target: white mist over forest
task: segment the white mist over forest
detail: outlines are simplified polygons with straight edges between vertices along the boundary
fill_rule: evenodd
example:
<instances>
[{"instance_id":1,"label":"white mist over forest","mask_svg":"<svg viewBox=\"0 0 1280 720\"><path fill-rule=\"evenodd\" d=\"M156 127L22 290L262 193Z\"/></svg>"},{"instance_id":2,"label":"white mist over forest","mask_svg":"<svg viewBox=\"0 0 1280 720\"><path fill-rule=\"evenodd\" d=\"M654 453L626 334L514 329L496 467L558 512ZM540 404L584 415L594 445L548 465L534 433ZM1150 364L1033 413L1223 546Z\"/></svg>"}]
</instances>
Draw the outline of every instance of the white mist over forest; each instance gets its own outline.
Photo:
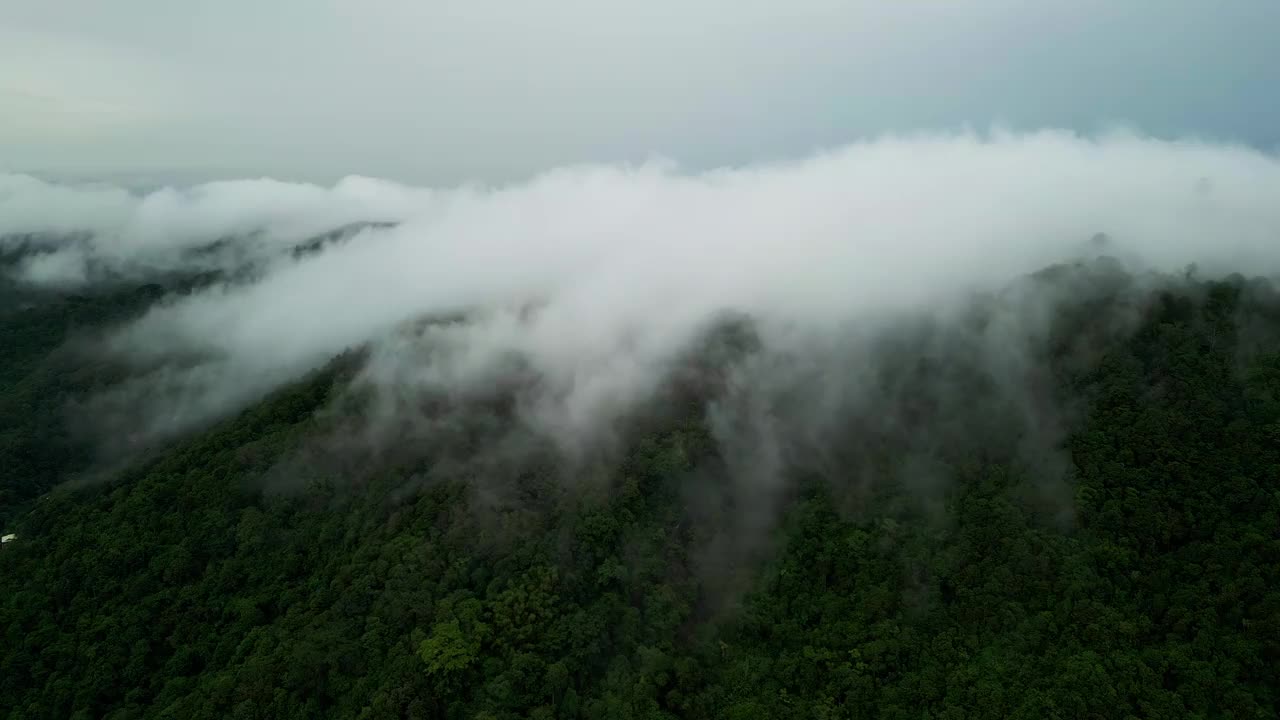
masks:
<instances>
[{"instance_id":1,"label":"white mist over forest","mask_svg":"<svg viewBox=\"0 0 1280 720\"><path fill-rule=\"evenodd\" d=\"M445 388L487 387L519 356L541 380L529 418L559 435L578 439L610 425L663 383L675 363L724 313L741 313L757 323L765 349L780 351L846 331L867 329L911 311L943 315L971 293L993 291L1050 264L1107 253L1139 270L1274 273L1280 265L1280 159L1247 147L1195 141L1162 141L1124 132L1090 138L1063 131L884 136L796 159L689 173L670 163L567 166L509 185L420 188L353 176L328 187L260 179L221 182L140 194L105 186L66 186L13 175L0 179L0 236L38 248L17 270L24 283L69 288L100 278L218 266L252 266L252 273L163 303L112 334L110 346L148 371L116 394L163 398L148 417L156 432L219 416L316 367L344 350L370 344L376 349L364 378L376 383ZM356 223L376 223L302 256L291 251L311 236ZM467 321L408 330L405 322L465 312ZM200 252L222 241L238 252Z\"/></svg>"}]
</instances>

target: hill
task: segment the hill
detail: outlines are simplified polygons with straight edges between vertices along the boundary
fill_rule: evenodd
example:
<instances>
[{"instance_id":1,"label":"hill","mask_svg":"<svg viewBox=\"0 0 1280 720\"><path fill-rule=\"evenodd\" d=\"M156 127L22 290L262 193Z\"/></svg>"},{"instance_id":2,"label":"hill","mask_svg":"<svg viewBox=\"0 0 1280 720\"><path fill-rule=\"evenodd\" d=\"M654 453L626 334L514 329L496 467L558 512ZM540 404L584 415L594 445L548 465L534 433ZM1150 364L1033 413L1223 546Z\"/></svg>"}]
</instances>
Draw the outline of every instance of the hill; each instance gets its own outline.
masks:
<instances>
[{"instance_id":1,"label":"hill","mask_svg":"<svg viewBox=\"0 0 1280 720\"><path fill-rule=\"evenodd\" d=\"M19 536L0 550L0 718L42 718L894 718L1275 717L1280 685L1280 293L1266 279L1141 276L1102 261L1049 269L1026 281L1055 299L1019 353L990 353L1008 344L1004 327L1027 309L1017 295L980 298L949 321L926 315L849 344L834 343L822 363L760 354L752 318L727 319L605 447L581 454L520 424L518 365L489 393L413 395L414 413L383 418L378 394L360 381L369 359L358 348L221 421L103 463L101 437L67 424L66 404L129 373L75 350L84 330L134 316L174 289L149 283L95 295L46 297L4 317L0 373L5 530Z\"/></svg>"}]
</instances>

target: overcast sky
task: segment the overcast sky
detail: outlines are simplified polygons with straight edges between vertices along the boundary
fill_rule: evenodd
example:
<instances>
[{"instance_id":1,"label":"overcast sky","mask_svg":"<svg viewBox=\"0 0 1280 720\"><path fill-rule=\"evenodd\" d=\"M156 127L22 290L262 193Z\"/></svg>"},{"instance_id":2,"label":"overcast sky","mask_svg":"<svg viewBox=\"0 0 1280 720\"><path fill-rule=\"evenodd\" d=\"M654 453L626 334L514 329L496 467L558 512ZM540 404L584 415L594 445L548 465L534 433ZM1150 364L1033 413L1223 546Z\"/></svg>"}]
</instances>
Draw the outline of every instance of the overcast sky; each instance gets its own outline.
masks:
<instances>
[{"instance_id":1,"label":"overcast sky","mask_svg":"<svg viewBox=\"0 0 1280 720\"><path fill-rule=\"evenodd\" d=\"M1089 131L1119 123L1162 136L1192 134L1273 148L1280 140L1280 1L1076 0L1072 2L876 0L540 0L0 0L0 170L82 174L255 175L326 181L352 173L426 183L508 179L564 163L670 157L691 168L789 156L883 132L970 126L1065 127Z\"/></svg>"}]
</instances>

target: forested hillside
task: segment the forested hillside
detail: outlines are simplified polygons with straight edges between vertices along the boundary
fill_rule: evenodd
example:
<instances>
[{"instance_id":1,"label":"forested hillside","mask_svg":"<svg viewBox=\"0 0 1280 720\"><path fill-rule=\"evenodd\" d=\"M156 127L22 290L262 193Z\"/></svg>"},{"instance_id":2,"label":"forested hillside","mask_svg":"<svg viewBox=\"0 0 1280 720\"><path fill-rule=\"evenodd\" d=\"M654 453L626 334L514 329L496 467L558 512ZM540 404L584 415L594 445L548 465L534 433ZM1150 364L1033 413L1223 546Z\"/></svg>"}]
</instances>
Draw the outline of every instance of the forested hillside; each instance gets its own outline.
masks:
<instances>
[{"instance_id":1,"label":"forested hillside","mask_svg":"<svg viewBox=\"0 0 1280 720\"><path fill-rule=\"evenodd\" d=\"M512 439L504 397L441 399L431 410L447 420L365 447L349 431L371 407L350 386L364 359L352 351L236 416L101 471L92 442L68 426L67 403L124 370L90 364L74 347L86 328L132 316L170 288L142 285L95 296L45 298L4 314L0 358L0 518L19 538L0 549L0 717L16 719L237 718L733 718L1269 718L1280 704L1280 292L1265 279L1130 276L1109 266L1054 269L1035 282L1083 276L1054 312L1030 359L1040 396L1009 400L1001 371L962 353L942 328L925 323L876 351L879 391L843 416L820 459L782 458L769 491L741 483L742 462L712 428L720 368L751 349L749 322L708 345L644 417L621 431L615 451L573 463L536 437Z\"/></svg>"},{"instance_id":2,"label":"forested hillside","mask_svg":"<svg viewBox=\"0 0 1280 720\"><path fill-rule=\"evenodd\" d=\"M94 390L125 377L127 370L101 354L94 344L102 330L137 316L167 293L182 293L209 282L214 274L202 273L158 277L147 283L119 281L63 293L21 285L0 271L0 338L4 338L0 359L0 469L0 520L16 506L46 491L72 473L84 471L91 465L94 448L68 424L68 407ZM0 256L0 270L8 270L20 255Z\"/></svg>"}]
</instances>

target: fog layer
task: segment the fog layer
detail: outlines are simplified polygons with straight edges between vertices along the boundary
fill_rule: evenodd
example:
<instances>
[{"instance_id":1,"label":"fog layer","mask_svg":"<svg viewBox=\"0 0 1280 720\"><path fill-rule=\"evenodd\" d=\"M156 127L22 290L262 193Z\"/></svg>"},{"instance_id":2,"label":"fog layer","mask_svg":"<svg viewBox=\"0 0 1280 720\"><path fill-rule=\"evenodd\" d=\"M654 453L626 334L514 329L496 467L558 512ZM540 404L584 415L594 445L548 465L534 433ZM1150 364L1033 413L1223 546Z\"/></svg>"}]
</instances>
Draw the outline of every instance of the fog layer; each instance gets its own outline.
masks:
<instances>
[{"instance_id":1,"label":"fog layer","mask_svg":"<svg viewBox=\"0 0 1280 720\"><path fill-rule=\"evenodd\" d=\"M1194 262L1207 271L1275 272L1280 259L1280 160L1252 149L1195 142L1166 142L1124 134L1092 139L1050 130L1034 134L890 136L795 160L686 174L671 164L563 167L514 185L426 190L354 177L327 188L250 179L138 196L118 189L54 186L16 175L0 178L0 235L84 232L88 242L56 241L22 267L27 282L74 282L85 262L181 264L186 256L175 252L234 235L277 250L344 223L394 220L397 227L364 230L353 240L301 256L269 254L254 282L214 287L157 307L113 336L110 346L147 370L131 384L115 389L104 402L147 407L145 431L163 432L231 410L349 348L373 343L365 379L379 386L463 389L492 385L517 359L538 378L537 392L521 411L535 424L575 443L601 432L664 381L676 360L726 311L746 313L758 324L762 346L774 352L882 325L909 311L944 314L970 292L993 289L1057 261L1098 253L1094 237L1105 232L1108 252L1142 268L1176 270ZM466 312L465 322L410 327L407 320Z\"/></svg>"}]
</instances>

